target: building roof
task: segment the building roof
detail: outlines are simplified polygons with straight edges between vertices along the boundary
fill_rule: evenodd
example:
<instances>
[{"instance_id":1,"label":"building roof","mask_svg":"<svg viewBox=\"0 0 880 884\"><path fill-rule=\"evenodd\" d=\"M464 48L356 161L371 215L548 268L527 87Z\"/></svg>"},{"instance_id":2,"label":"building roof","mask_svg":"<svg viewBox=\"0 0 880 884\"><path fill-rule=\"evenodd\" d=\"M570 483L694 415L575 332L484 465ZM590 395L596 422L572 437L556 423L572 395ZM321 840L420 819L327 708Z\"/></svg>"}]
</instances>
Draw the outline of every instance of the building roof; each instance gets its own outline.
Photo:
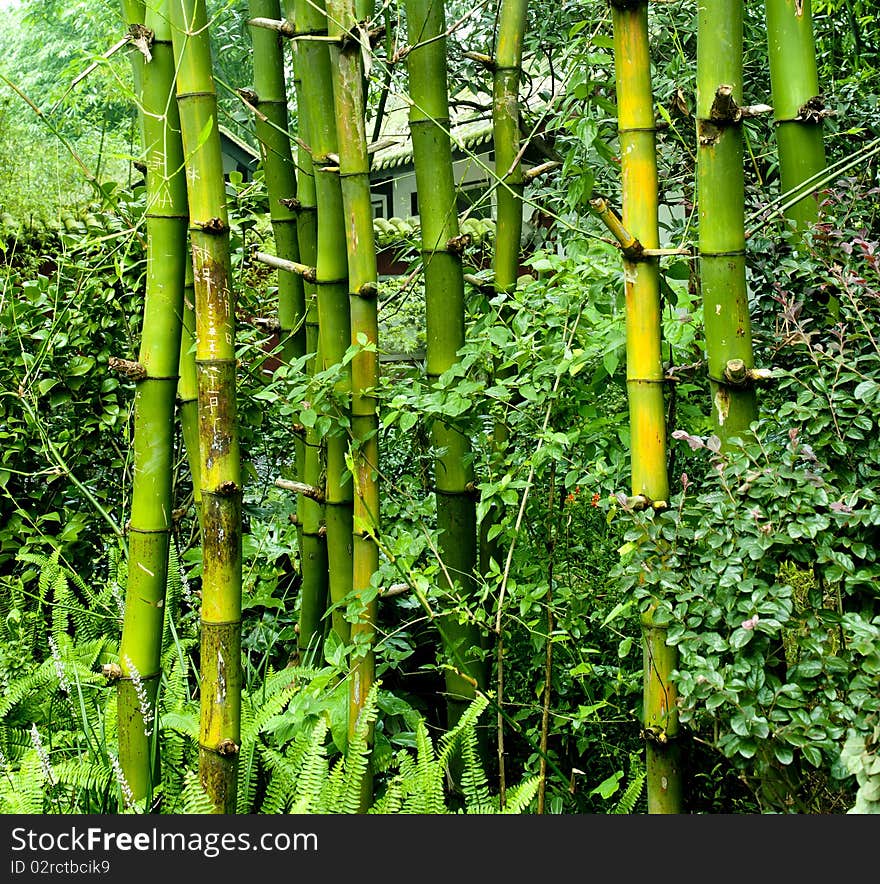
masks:
<instances>
[{"instance_id":1,"label":"building roof","mask_svg":"<svg viewBox=\"0 0 880 884\"><path fill-rule=\"evenodd\" d=\"M259 161L260 157L259 152L244 141L236 136L226 127L219 125L218 129L221 139L221 143L224 141L232 145L242 154L250 157L252 161Z\"/></svg>"},{"instance_id":2,"label":"building roof","mask_svg":"<svg viewBox=\"0 0 880 884\"><path fill-rule=\"evenodd\" d=\"M491 143L493 131L492 110L492 97L489 93L465 87L452 96L450 102L450 132L454 151L469 153L486 144ZM392 95L387 103L378 141L382 146L372 155L371 172L394 169L412 162L413 152L409 129L409 98L402 95ZM550 92L550 79L532 87L522 98L525 107L534 112L547 105ZM369 122L366 130L371 131L372 126Z\"/></svg>"}]
</instances>

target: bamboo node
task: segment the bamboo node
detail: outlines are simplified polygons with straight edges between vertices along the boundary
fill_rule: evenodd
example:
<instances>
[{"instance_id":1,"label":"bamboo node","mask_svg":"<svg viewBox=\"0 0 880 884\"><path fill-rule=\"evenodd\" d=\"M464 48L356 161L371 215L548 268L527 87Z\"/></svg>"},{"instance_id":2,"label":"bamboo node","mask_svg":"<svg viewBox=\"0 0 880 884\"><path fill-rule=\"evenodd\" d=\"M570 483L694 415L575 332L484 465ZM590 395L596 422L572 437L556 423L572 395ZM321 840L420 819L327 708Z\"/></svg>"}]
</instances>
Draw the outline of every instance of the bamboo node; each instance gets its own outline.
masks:
<instances>
[{"instance_id":1,"label":"bamboo node","mask_svg":"<svg viewBox=\"0 0 880 884\"><path fill-rule=\"evenodd\" d=\"M109 681L112 682L121 679L123 674L121 667L115 663L106 663L101 666L102 675Z\"/></svg>"},{"instance_id":2,"label":"bamboo node","mask_svg":"<svg viewBox=\"0 0 880 884\"><path fill-rule=\"evenodd\" d=\"M469 234L460 234L449 239L446 244L446 247L449 252L455 255L462 255L467 247L472 243L472 236Z\"/></svg>"},{"instance_id":3,"label":"bamboo node","mask_svg":"<svg viewBox=\"0 0 880 884\"><path fill-rule=\"evenodd\" d=\"M137 382L143 380L147 377L147 370L141 363L134 361L116 357L110 357L108 360L108 367L112 370L117 371L129 379Z\"/></svg>"},{"instance_id":4,"label":"bamboo node","mask_svg":"<svg viewBox=\"0 0 880 884\"><path fill-rule=\"evenodd\" d=\"M222 234L228 232L229 228L222 218L215 217L203 222L196 222L194 226L206 233L213 234Z\"/></svg>"},{"instance_id":5,"label":"bamboo node","mask_svg":"<svg viewBox=\"0 0 880 884\"><path fill-rule=\"evenodd\" d=\"M717 87L712 105L710 111L710 120L718 124L732 123L738 121L740 114L740 110L733 95L733 86L726 84L722 84Z\"/></svg>"},{"instance_id":6,"label":"bamboo node","mask_svg":"<svg viewBox=\"0 0 880 884\"><path fill-rule=\"evenodd\" d=\"M128 33L130 41L144 57L147 63L152 61L151 47L154 39L154 34L152 30L143 25L138 23L130 24Z\"/></svg>"},{"instance_id":7,"label":"bamboo node","mask_svg":"<svg viewBox=\"0 0 880 884\"><path fill-rule=\"evenodd\" d=\"M226 738L219 743L216 748L216 752L220 755L225 757L238 754L240 748L233 740Z\"/></svg>"},{"instance_id":8,"label":"bamboo node","mask_svg":"<svg viewBox=\"0 0 880 884\"><path fill-rule=\"evenodd\" d=\"M727 362L723 373L724 377L728 384L735 386L742 386L746 384L747 380L747 368L743 359L732 359Z\"/></svg>"},{"instance_id":9,"label":"bamboo node","mask_svg":"<svg viewBox=\"0 0 880 884\"><path fill-rule=\"evenodd\" d=\"M795 121L820 124L824 118L834 115L834 111L825 107L824 99L820 94L811 98L799 108Z\"/></svg>"},{"instance_id":10,"label":"bamboo node","mask_svg":"<svg viewBox=\"0 0 880 884\"><path fill-rule=\"evenodd\" d=\"M665 728L656 725L652 725L641 730L640 735L643 740L650 742L655 742L665 746L669 741L670 737Z\"/></svg>"}]
</instances>

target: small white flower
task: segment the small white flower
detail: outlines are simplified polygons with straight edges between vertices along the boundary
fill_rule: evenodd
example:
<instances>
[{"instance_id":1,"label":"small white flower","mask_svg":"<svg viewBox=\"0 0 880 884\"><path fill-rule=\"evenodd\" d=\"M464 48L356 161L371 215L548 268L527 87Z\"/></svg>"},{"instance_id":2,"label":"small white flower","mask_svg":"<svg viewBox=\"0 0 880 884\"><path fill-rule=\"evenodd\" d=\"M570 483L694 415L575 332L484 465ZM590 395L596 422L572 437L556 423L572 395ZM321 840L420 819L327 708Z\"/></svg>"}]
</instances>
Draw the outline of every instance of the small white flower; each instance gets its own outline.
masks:
<instances>
[{"instance_id":1,"label":"small white flower","mask_svg":"<svg viewBox=\"0 0 880 884\"><path fill-rule=\"evenodd\" d=\"M141 713L144 724L144 733L146 737L150 737L153 731L152 726L154 715L147 691L139 672L130 657L127 654L124 658L125 664L129 672L131 680L138 698Z\"/></svg>"},{"instance_id":2,"label":"small white flower","mask_svg":"<svg viewBox=\"0 0 880 884\"><path fill-rule=\"evenodd\" d=\"M58 647L53 637L51 635L48 640L54 664L55 669L59 682L59 686L62 692L69 695L70 693L69 683L66 677L64 666Z\"/></svg>"},{"instance_id":3,"label":"small white flower","mask_svg":"<svg viewBox=\"0 0 880 884\"><path fill-rule=\"evenodd\" d=\"M30 738L39 758L44 776L49 785L54 785L58 782L51 765L48 753L42 743L39 732L35 723L33 723L30 730Z\"/></svg>"},{"instance_id":4,"label":"small white flower","mask_svg":"<svg viewBox=\"0 0 880 884\"><path fill-rule=\"evenodd\" d=\"M127 809L133 809L135 806L135 801L133 793L130 786L127 781L118 758L111 752L109 752L109 757Z\"/></svg>"}]
</instances>

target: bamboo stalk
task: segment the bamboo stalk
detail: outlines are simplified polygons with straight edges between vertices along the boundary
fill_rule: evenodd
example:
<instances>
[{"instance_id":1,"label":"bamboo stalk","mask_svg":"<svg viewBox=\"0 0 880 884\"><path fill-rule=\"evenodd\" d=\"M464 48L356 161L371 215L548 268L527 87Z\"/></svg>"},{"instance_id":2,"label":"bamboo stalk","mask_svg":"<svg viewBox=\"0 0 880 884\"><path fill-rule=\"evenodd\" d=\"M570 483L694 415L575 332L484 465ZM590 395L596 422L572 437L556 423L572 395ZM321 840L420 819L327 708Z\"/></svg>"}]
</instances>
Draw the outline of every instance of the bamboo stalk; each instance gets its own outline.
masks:
<instances>
[{"instance_id":1,"label":"bamboo stalk","mask_svg":"<svg viewBox=\"0 0 880 884\"><path fill-rule=\"evenodd\" d=\"M784 193L796 188L826 166L822 127L824 111L819 88L810 0L765 0L769 63L780 171L780 190ZM797 230L802 231L818 219L818 201L814 191L803 194L802 198L787 208L784 216L793 222Z\"/></svg>"},{"instance_id":2,"label":"bamboo stalk","mask_svg":"<svg viewBox=\"0 0 880 884\"><path fill-rule=\"evenodd\" d=\"M464 287L460 253L452 246L459 233L450 145L444 3L431 0L406 0L409 51L406 56L411 100L410 123L419 206L426 303L426 361L428 378L431 383L458 361L458 352L465 340ZM450 584L446 588L455 595L457 583L465 600L474 597L477 560L476 516L469 440L453 427L437 419L431 428L433 445L443 453L435 459L434 473L440 557ZM485 690L488 676L480 651L482 638L479 628L470 623L460 623L455 615L443 614L436 619L446 653L454 666L445 670L449 724L453 725L478 688Z\"/></svg>"},{"instance_id":3,"label":"bamboo stalk","mask_svg":"<svg viewBox=\"0 0 880 884\"><path fill-rule=\"evenodd\" d=\"M379 383L378 358L378 277L370 187L370 164L365 126L364 68L361 42L356 37L355 0L328 0L329 35L340 38L330 51L339 153L339 170L345 219L351 325L351 344L361 347L352 360L352 460L354 477L352 584L358 614L349 631L353 647L350 661L349 738L357 732L358 720L375 679L374 636L379 596L370 589L379 565L379 549L376 539L380 526L378 419L375 391ZM372 799L372 776L368 769L362 792L361 810L365 811Z\"/></svg>"},{"instance_id":4,"label":"bamboo stalk","mask_svg":"<svg viewBox=\"0 0 880 884\"><path fill-rule=\"evenodd\" d=\"M698 6L697 35L697 196L699 215L699 267L712 406L713 423L722 442L747 433L751 422L758 416L754 385L732 383L724 376L729 361L741 359L747 369L754 366L745 267L743 138L737 108L742 100L742 0L717 0Z\"/></svg>"},{"instance_id":5,"label":"bamboo stalk","mask_svg":"<svg viewBox=\"0 0 880 884\"><path fill-rule=\"evenodd\" d=\"M177 396L179 417L183 441L191 476L194 508L201 528L201 486L199 452L198 419L198 379L195 355L196 326L194 304L194 285L192 263L187 245L187 252L182 319L182 327Z\"/></svg>"},{"instance_id":6,"label":"bamboo stalk","mask_svg":"<svg viewBox=\"0 0 880 884\"><path fill-rule=\"evenodd\" d=\"M300 113L305 116L312 156L317 210L317 239L316 272L317 308L322 369L341 366L336 391L342 412L335 416L345 423L350 420L351 367L342 365L344 355L351 342L351 327L348 292L348 266L342 192L338 174L323 168L338 155L338 142L333 114L334 100L328 42L302 41L296 49L302 77L300 91L303 102ZM335 606L348 596L352 588L353 484L346 462L348 439L338 428L324 439L326 483L325 518L330 601ZM327 17L323 0L296 0L294 7L297 32L310 35L327 35ZM332 628L341 643L348 644L350 630L341 607L334 607L331 617Z\"/></svg>"},{"instance_id":7,"label":"bamboo stalk","mask_svg":"<svg viewBox=\"0 0 880 884\"><path fill-rule=\"evenodd\" d=\"M121 677L118 684L119 761L134 798L149 799L159 779L157 744L153 724L160 675L165 596L171 526L175 396L177 388L186 259L187 209L185 181L181 171L183 157L174 92L174 62L165 12L160 3L155 13L151 8L140 21L153 31L150 63L141 65L140 81L141 123L147 173L147 267L145 301L138 362L145 374L136 384L134 420L134 458L125 613L120 648Z\"/></svg>"},{"instance_id":8,"label":"bamboo stalk","mask_svg":"<svg viewBox=\"0 0 880 884\"><path fill-rule=\"evenodd\" d=\"M657 158L649 45L647 0L632 2L611 0L623 213L617 238L628 236L636 241L622 248L624 274L627 386L629 404L632 494L659 508L666 505L669 495L661 336L660 276L657 258L643 254L645 249L659 249ZM677 663L677 649L666 644L666 630L653 622L654 605L642 614L644 660L643 677L643 734L651 736L646 746L648 813L681 813L682 785L679 757L676 693L670 677Z\"/></svg>"},{"instance_id":9,"label":"bamboo stalk","mask_svg":"<svg viewBox=\"0 0 880 884\"><path fill-rule=\"evenodd\" d=\"M204 0L171 0L170 18L177 75L177 95L184 149L189 203L197 337L198 401L200 468L202 488L202 570L199 778L217 813L235 813L241 706L241 503L242 491L236 405L235 301L231 285L228 218L207 12Z\"/></svg>"}]
</instances>

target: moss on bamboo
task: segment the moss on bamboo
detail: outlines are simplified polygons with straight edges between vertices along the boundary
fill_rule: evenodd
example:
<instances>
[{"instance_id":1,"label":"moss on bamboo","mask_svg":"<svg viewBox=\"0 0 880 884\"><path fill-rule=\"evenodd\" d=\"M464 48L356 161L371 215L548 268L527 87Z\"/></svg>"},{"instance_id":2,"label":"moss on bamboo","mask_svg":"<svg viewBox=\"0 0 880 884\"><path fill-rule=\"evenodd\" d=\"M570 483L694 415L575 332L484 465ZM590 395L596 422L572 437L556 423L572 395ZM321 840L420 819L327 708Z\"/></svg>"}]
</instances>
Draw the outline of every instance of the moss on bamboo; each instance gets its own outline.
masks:
<instances>
[{"instance_id":1,"label":"moss on bamboo","mask_svg":"<svg viewBox=\"0 0 880 884\"><path fill-rule=\"evenodd\" d=\"M172 38L177 69L177 95L185 155L190 217L197 341L199 451L202 492L202 643L200 697L200 779L217 813L234 813L236 800L237 751L225 751L240 744L241 486L236 405L235 304L230 282L229 228L207 14L204 0L176 0L171 5Z\"/></svg>"}]
</instances>

